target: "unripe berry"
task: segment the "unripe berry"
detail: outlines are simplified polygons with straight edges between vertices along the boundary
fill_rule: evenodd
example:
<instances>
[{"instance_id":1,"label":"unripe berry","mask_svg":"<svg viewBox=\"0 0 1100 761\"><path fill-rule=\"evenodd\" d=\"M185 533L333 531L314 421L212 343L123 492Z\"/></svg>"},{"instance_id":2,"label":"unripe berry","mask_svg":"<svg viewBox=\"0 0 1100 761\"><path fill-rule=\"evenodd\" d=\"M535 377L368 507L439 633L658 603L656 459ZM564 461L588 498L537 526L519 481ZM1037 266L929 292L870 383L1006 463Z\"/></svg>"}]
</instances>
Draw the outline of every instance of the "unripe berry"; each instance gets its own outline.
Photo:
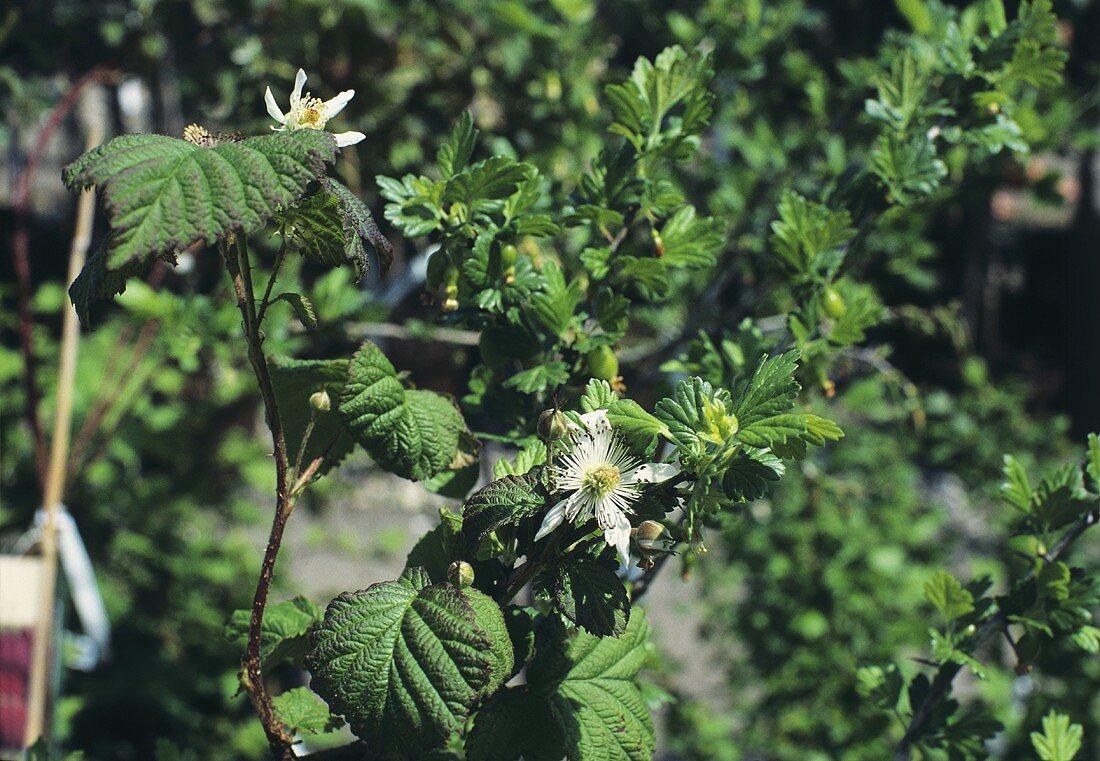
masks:
<instances>
[{"instance_id":1,"label":"unripe berry","mask_svg":"<svg viewBox=\"0 0 1100 761\"><path fill-rule=\"evenodd\" d=\"M501 271L504 284L509 284L515 281L516 275L515 265L517 260L518 252L515 246L511 244L506 244L501 249Z\"/></svg>"},{"instance_id":2,"label":"unripe berry","mask_svg":"<svg viewBox=\"0 0 1100 761\"><path fill-rule=\"evenodd\" d=\"M587 355L587 367L592 377L610 382L614 381L619 376L619 362L613 350L608 346L598 346Z\"/></svg>"}]
</instances>

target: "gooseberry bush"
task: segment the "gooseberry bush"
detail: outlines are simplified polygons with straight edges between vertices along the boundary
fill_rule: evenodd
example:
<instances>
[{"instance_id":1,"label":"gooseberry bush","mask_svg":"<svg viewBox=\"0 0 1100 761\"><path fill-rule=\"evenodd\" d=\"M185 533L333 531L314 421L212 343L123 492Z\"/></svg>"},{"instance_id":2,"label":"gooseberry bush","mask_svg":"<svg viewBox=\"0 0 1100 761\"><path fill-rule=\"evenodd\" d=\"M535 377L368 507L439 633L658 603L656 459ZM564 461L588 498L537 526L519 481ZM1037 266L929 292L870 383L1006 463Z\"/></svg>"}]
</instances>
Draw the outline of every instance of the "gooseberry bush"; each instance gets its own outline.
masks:
<instances>
[{"instance_id":1,"label":"gooseberry bush","mask_svg":"<svg viewBox=\"0 0 1100 761\"><path fill-rule=\"evenodd\" d=\"M737 268L738 243L692 174L704 160L723 82L715 79L712 51L671 46L602 91L606 141L582 175L563 185L515 155L488 155L470 113L459 114L425 173L377 178L389 227L430 252L423 285L437 323L479 333L479 358L462 399L415 387L377 344L366 342L348 358L286 357L265 352L264 323L271 309L289 308L307 331L319 322L308 295L279 288L286 257L300 256L318 266L389 269L395 255L368 208L333 172L339 151L364 139L363 133L326 131L354 92L323 100L303 91L307 75L299 70L287 113L268 89L264 100L275 131L254 137L189 126L181 138L127 134L91 151L65 168L70 188L98 188L111 232L69 290L80 315L161 260L173 263L182 251L221 258L241 315L242 345L254 372L270 431L276 481L274 517L251 609L234 614L226 635L244 649L240 678L276 758L293 758L299 739L346 724L359 741L315 756L358 758L647 759L656 752L655 728L637 676L650 656L649 625L639 601L673 554L688 567L706 553L706 528L759 499L813 448L842 446L843 431L828 415L832 368L883 316L875 291L846 266L869 237L930 197L955 192L973 165L1029 148L1015 115L1038 89L1058 82L1063 61L1048 0L1024 2L1011 22L998 0L982 0L961 11L937 5L917 31L888 38L878 58L861 63L867 97L863 114L827 160L829 178L811 197L793 181L778 193L762 276L778 286L767 303L743 304L736 328L697 337L691 319L678 334L661 333L669 306L704 299ZM925 592L943 620L930 634L932 676L906 676L893 664L866 664L858 675L867 703L898 717L897 758L943 749L952 758L978 758L996 723L951 699L952 680L963 668L982 674L979 649L996 635L1008 638L1025 670L1044 640L1067 639L1094 653L1100 642L1089 611L1098 603L1096 580L1064 560L1068 549L1097 519L1100 502L1100 440L1091 436L1083 464L1067 465L1033 487L1020 465L1008 459L1006 500L1020 515L1017 550L1027 562L1008 590L994 594L982 579L962 583L945 570L929 580ZM382 469L462 504L416 543L399 578L342 594L324 606L303 598L267 604L283 535L299 497L359 447ZM625 344L639 357L685 348L662 366L667 395L636 400L619 363ZM1073 759L1082 742L1069 717L1053 714L1033 740L1041 759ZM310 686L271 695L266 676L286 661L309 669ZM483 469L487 442L509 453Z\"/></svg>"}]
</instances>

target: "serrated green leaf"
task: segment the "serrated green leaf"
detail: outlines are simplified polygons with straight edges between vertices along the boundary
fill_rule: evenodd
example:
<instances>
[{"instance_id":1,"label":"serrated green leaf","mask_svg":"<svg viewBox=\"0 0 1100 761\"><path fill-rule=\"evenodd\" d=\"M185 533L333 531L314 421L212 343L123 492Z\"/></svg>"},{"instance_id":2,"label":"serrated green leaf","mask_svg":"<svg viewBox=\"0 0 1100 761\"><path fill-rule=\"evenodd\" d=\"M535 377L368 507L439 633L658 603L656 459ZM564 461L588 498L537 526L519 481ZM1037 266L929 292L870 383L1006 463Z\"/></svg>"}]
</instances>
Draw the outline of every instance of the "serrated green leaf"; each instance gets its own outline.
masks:
<instances>
[{"instance_id":1,"label":"serrated green leaf","mask_svg":"<svg viewBox=\"0 0 1100 761\"><path fill-rule=\"evenodd\" d=\"M726 496L735 503L750 502L761 498L767 493L770 483L778 482L785 471L785 467L780 459L770 453L747 450L746 453L740 454L731 461L723 476L722 485Z\"/></svg>"},{"instance_id":2,"label":"serrated green leaf","mask_svg":"<svg viewBox=\"0 0 1100 761\"><path fill-rule=\"evenodd\" d=\"M637 451L648 452L653 449L658 436L662 435L668 437L671 433L668 424L642 409L635 401L628 399L616 399L611 401L608 407L608 421L623 438Z\"/></svg>"},{"instance_id":3,"label":"serrated green leaf","mask_svg":"<svg viewBox=\"0 0 1100 761\"><path fill-rule=\"evenodd\" d=\"M134 262L172 254L204 241L209 244L232 233L246 234L259 229L281 208L287 208L302 196L310 182L320 179L336 155L336 142L330 134L317 130L296 130L204 147L161 135L128 135L116 138L78 158L63 170L64 182L72 189L98 185L112 232L106 266L116 270Z\"/></svg>"},{"instance_id":4,"label":"serrated green leaf","mask_svg":"<svg viewBox=\"0 0 1100 761\"><path fill-rule=\"evenodd\" d=\"M509 475L521 476L527 473L537 466L546 463L547 451L546 443L540 439L534 439L525 444L516 455L513 462L509 462L506 458L499 459L494 465L493 470L494 478L499 479Z\"/></svg>"},{"instance_id":5,"label":"serrated green leaf","mask_svg":"<svg viewBox=\"0 0 1100 761\"><path fill-rule=\"evenodd\" d=\"M592 378L587 382L585 390L580 399L581 410L586 413L603 409L608 409L617 397L606 380Z\"/></svg>"},{"instance_id":6,"label":"serrated green leaf","mask_svg":"<svg viewBox=\"0 0 1100 761\"><path fill-rule=\"evenodd\" d=\"M442 197L444 203L462 203L468 208L475 207L479 202L486 201L503 200L515 193L520 187L536 171L532 165L519 162L507 157L495 156L477 163L458 173L446 182Z\"/></svg>"},{"instance_id":7,"label":"serrated green leaf","mask_svg":"<svg viewBox=\"0 0 1100 761\"><path fill-rule=\"evenodd\" d=\"M468 545L475 548L492 532L504 525L517 523L524 518L537 514L549 501L549 494L544 483L541 470L519 476L510 475L492 482L471 496L463 506L463 529Z\"/></svg>"},{"instance_id":8,"label":"serrated green leaf","mask_svg":"<svg viewBox=\"0 0 1100 761\"><path fill-rule=\"evenodd\" d=\"M712 217L697 217L694 206L684 205L664 224L660 231L664 252L660 257L665 264L671 267L682 267L692 269L701 269L711 267L715 264L717 255L725 243L725 230L722 222Z\"/></svg>"},{"instance_id":9,"label":"serrated green leaf","mask_svg":"<svg viewBox=\"0 0 1100 761\"><path fill-rule=\"evenodd\" d=\"M292 292L284 292L275 297L274 301L282 301L289 304L304 327L311 330L316 329L318 322L316 314L311 301L306 297L300 294Z\"/></svg>"},{"instance_id":10,"label":"serrated green leaf","mask_svg":"<svg viewBox=\"0 0 1100 761\"><path fill-rule=\"evenodd\" d=\"M736 388L733 410L742 429L776 416L792 408L801 388L794 377L800 355L796 349L774 357L763 356L751 375Z\"/></svg>"},{"instance_id":11,"label":"serrated green leaf","mask_svg":"<svg viewBox=\"0 0 1100 761\"><path fill-rule=\"evenodd\" d=\"M262 672L266 673L276 666L286 661L300 662L309 647L309 635L320 620L323 612L319 606L304 597L299 596L290 600L266 607L261 629L260 655ZM235 610L225 628L224 635L229 642L236 644L243 650L247 646L251 617L251 610Z\"/></svg>"},{"instance_id":12,"label":"serrated green leaf","mask_svg":"<svg viewBox=\"0 0 1100 761\"><path fill-rule=\"evenodd\" d=\"M1031 511L1032 491L1026 471L1020 463L1012 455L1004 455L1004 461L1003 472L1006 480L1000 487L1002 497L1008 504L1026 514Z\"/></svg>"},{"instance_id":13,"label":"serrated green leaf","mask_svg":"<svg viewBox=\"0 0 1100 761\"><path fill-rule=\"evenodd\" d=\"M521 687L501 690L479 710L466 743L467 761L547 761L560 761L565 755L562 736L546 700Z\"/></svg>"},{"instance_id":14,"label":"serrated green leaf","mask_svg":"<svg viewBox=\"0 0 1100 761\"><path fill-rule=\"evenodd\" d=\"M1072 761L1081 749L1083 737L1083 727L1078 724L1071 724L1068 716L1060 714L1053 709L1042 719L1043 733L1032 732L1030 738L1033 746L1041 761Z\"/></svg>"},{"instance_id":15,"label":"serrated green leaf","mask_svg":"<svg viewBox=\"0 0 1100 761\"><path fill-rule=\"evenodd\" d=\"M575 625L598 637L618 637L625 631L631 612L631 606L623 583L613 569L590 558L578 558L565 561L537 576L533 582L536 590L550 597L556 609Z\"/></svg>"},{"instance_id":16,"label":"serrated green leaf","mask_svg":"<svg viewBox=\"0 0 1100 761\"><path fill-rule=\"evenodd\" d=\"M330 732L342 726L344 722L337 717L332 716L327 705L322 699L306 687L298 687L275 696L272 700L276 715L280 722L293 734L309 735Z\"/></svg>"},{"instance_id":17,"label":"serrated green leaf","mask_svg":"<svg viewBox=\"0 0 1100 761\"><path fill-rule=\"evenodd\" d=\"M941 181L947 174L947 168L943 161L937 158L934 143L925 135L918 135L908 140L903 140L894 133L880 135L871 154L870 166L873 172L884 184L892 201L901 206L906 206L928 196L939 187Z\"/></svg>"},{"instance_id":18,"label":"serrated green leaf","mask_svg":"<svg viewBox=\"0 0 1100 761\"><path fill-rule=\"evenodd\" d=\"M339 396L339 414L352 437L386 470L411 480L424 480L456 465L456 459L462 459L461 468L470 464L461 457L464 442L472 439L460 412L450 399L430 391L406 389L398 379L393 366L376 345L367 341L355 354L349 362L347 380Z\"/></svg>"},{"instance_id":19,"label":"serrated green leaf","mask_svg":"<svg viewBox=\"0 0 1100 761\"><path fill-rule=\"evenodd\" d=\"M473 124L473 120L469 111L465 111L454 124L449 138L439 149L437 153L437 165L444 180L448 180L457 173L464 170L472 154L478 133Z\"/></svg>"},{"instance_id":20,"label":"serrated green leaf","mask_svg":"<svg viewBox=\"0 0 1100 761\"><path fill-rule=\"evenodd\" d=\"M274 355L269 361L272 381L291 465L296 459L308 424L313 418L313 428L302 459L304 468L317 457L325 457L318 472L324 474L340 463L353 449L354 442L338 414L338 403L348 372L349 360L298 360ZM333 408L327 412L314 411L310 404L311 394L324 390L329 396Z\"/></svg>"},{"instance_id":21,"label":"serrated green leaf","mask_svg":"<svg viewBox=\"0 0 1100 761\"><path fill-rule=\"evenodd\" d=\"M619 637L599 638L581 631L570 633L560 632L556 641L539 652L527 671L530 691L546 699L564 735L566 756L587 761L650 761L655 750L654 727L635 681L635 677L648 656L648 626L644 609L634 609L625 632Z\"/></svg>"},{"instance_id":22,"label":"serrated green leaf","mask_svg":"<svg viewBox=\"0 0 1100 761\"><path fill-rule=\"evenodd\" d=\"M463 523L462 517L444 508L439 509L440 523L420 538L410 551L406 559L405 568L422 568L428 575L432 582L439 583L446 581L449 567L454 561L464 559L466 546L462 532Z\"/></svg>"},{"instance_id":23,"label":"serrated green leaf","mask_svg":"<svg viewBox=\"0 0 1100 761\"><path fill-rule=\"evenodd\" d=\"M771 243L773 248L791 269L799 273L808 274L830 269L838 264L838 254L856 233L851 226L851 218L847 211L834 211L820 204L812 202L797 193L787 191L782 196L778 206L779 219L772 223Z\"/></svg>"},{"instance_id":24,"label":"serrated green leaf","mask_svg":"<svg viewBox=\"0 0 1100 761\"><path fill-rule=\"evenodd\" d=\"M1088 447L1085 466L1085 470L1092 482L1092 491L1095 493L1100 493L1100 435L1091 432L1088 436Z\"/></svg>"},{"instance_id":25,"label":"serrated green leaf","mask_svg":"<svg viewBox=\"0 0 1100 761\"><path fill-rule=\"evenodd\" d=\"M552 261L545 261L539 271L544 281L541 289L532 296L531 305L537 319L550 330L561 337L572 323L573 317L582 297L580 284L575 280L567 283L560 267Z\"/></svg>"},{"instance_id":26,"label":"serrated green leaf","mask_svg":"<svg viewBox=\"0 0 1100 761\"><path fill-rule=\"evenodd\" d=\"M664 434L680 448L682 457L686 454L701 456L709 444L724 446L737 431L738 420L731 412L733 403L729 393L723 389L717 389L696 376L682 381L678 384L673 397L660 400L654 405L654 417L666 425L669 432Z\"/></svg>"},{"instance_id":27,"label":"serrated green leaf","mask_svg":"<svg viewBox=\"0 0 1100 761\"><path fill-rule=\"evenodd\" d=\"M941 570L930 580L924 584L924 597L938 609L945 619L949 621L962 617L974 610L974 600L972 594L962 586L962 584L949 573Z\"/></svg>"},{"instance_id":28,"label":"serrated green leaf","mask_svg":"<svg viewBox=\"0 0 1100 761\"><path fill-rule=\"evenodd\" d=\"M314 635L307 663L313 674L312 688L328 702L334 712L344 715L356 735L382 752L412 758L442 745L452 732L459 730L476 702L495 692L512 673L512 648L500 609L490 598L472 589L461 590L449 584L429 585L428 575L419 569L408 569L398 580L376 584L362 591L342 594L330 603Z\"/></svg>"}]
</instances>

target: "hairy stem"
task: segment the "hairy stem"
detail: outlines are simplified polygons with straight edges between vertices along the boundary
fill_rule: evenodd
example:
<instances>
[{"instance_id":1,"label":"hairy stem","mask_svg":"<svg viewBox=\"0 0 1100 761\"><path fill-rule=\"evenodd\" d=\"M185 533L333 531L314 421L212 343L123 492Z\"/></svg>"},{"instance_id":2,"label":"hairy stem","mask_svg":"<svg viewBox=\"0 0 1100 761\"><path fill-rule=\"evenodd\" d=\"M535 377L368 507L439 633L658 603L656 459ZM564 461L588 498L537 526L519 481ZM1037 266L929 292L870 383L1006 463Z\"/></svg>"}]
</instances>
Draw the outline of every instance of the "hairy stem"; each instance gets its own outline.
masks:
<instances>
[{"instance_id":1,"label":"hairy stem","mask_svg":"<svg viewBox=\"0 0 1100 761\"><path fill-rule=\"evenodd\" d=\"M262 625L275 565L286 524L295 505L288 481L288 460L285 437L267 361L262 349L263 338L260 331L246 240L238 235L234 242L235 252L226 252L226 263L232 278L243 322L249 357L261 392L267 425L271 433L276 471L276 509L251 608L251 616L242 683L264 728L273 757L281 760L293 758L292 744L293 739L275 715L271 699L264 685L260 653Z\"/></svg>"},{"instance_id":2,"label":"hairy stem","mask_svg":"<svg viewBox=\"0 0 1100 761\"><path fill-rule=\"evenodd\" d=\"M277 253L271 274L261 301L256 319L257 327L262 323L271 300L270 298L286 253L287 243L285 229L281 228L280 233L281 240L279 249Z\"/></svg>"}]
</instances>

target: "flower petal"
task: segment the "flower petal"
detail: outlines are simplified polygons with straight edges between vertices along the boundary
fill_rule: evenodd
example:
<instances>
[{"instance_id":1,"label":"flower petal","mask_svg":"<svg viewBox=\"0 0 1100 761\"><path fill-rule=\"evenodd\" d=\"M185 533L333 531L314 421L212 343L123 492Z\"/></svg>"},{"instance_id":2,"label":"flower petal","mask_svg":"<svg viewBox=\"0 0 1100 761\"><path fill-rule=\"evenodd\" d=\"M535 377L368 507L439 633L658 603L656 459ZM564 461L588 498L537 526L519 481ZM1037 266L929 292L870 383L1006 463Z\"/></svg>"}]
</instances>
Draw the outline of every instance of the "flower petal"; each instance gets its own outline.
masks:
<instances>
[{"instance_id":1,"label":"flower petal","mask_svg":"<svg viewBox=\"0 0 1100 761\"><path fill-rule=\"evenodd\" d=\"M585 429L591 433L598 433L612 430L607 417L607 411L600 409L581 415L580 419Z\"/></svg>"},{"instance_id":2,"label":"flower petal","mask_svg":"<svg viewBox=\"0 0 1100 761\"><path fill-rule=\"evenodd\" d=\"M323 107L326 118L330 119L340 112L354 96L356 90L348 90L340 92L337 96L323 103Z\"/></svg>"},{"instance_id":3,"label":"flower petal","mask_svg":"<svg viewBox=\"0 0 1100 761\"><path fill-rule=\"evenodd\" d=\"M564 520L569 499L560 502L555 505L548 511L540 528L533 540L538 541L561 525Z\"/></svg>"},{"instance_id":4,"label":"flower petal","mask_svg":"<svg viewBox=\"0 0 1100 761\"><path fill-rule=\"evenodd\" d=\"M301 100L303 90L307 77L303 69L299 68L296 75L295 85L290 97L291 109Z\"/></svg>"},{"instance_id":5,"label":"flower petal","mask_svg":"<svg viewBox=\"0 0 1100 761\"><path fill-rule=\"evenodd\" d=\"M623 513L617 513L614 524L605 528L604 533L606 543L616 549L623 566L629 566L629 551L631 526L629 521Z\"/></svg>"},{"instance_id":6,"label":"flower petal","mask_svg":"<svg viewBox=\"0 0 1100 761\"><path fill-rule=\"evenodd\" d=\"M357 131L349 131L341 133L337 133L333 135L336 141L337 147L347 147L358 143L365 139L365 134Z\"/></svg>"},{"instance_id":7,"label":"flower petal","mask_svg":"<svg viewBox=\"0 0 1100 761\"><path fill-rule=\"evenodd\" d=\"M286 121L286 116L278 106L270 87L267 87L265 93L265 102L268 114L272 119L281 124L285 125Z\"/></svg>"},{"instance_id":8,"label":"flower petal","mask_svg":"<svg viewBox=\"0 0 1100 761\"><path fill-rule=\"evenodd\" d=\"M640 466L633 472L631 481L635 482L648 483L655 483L667 480L680 474L681 468L677 465L673 463L648 463Z\"/></svg>"}]
</instances>

